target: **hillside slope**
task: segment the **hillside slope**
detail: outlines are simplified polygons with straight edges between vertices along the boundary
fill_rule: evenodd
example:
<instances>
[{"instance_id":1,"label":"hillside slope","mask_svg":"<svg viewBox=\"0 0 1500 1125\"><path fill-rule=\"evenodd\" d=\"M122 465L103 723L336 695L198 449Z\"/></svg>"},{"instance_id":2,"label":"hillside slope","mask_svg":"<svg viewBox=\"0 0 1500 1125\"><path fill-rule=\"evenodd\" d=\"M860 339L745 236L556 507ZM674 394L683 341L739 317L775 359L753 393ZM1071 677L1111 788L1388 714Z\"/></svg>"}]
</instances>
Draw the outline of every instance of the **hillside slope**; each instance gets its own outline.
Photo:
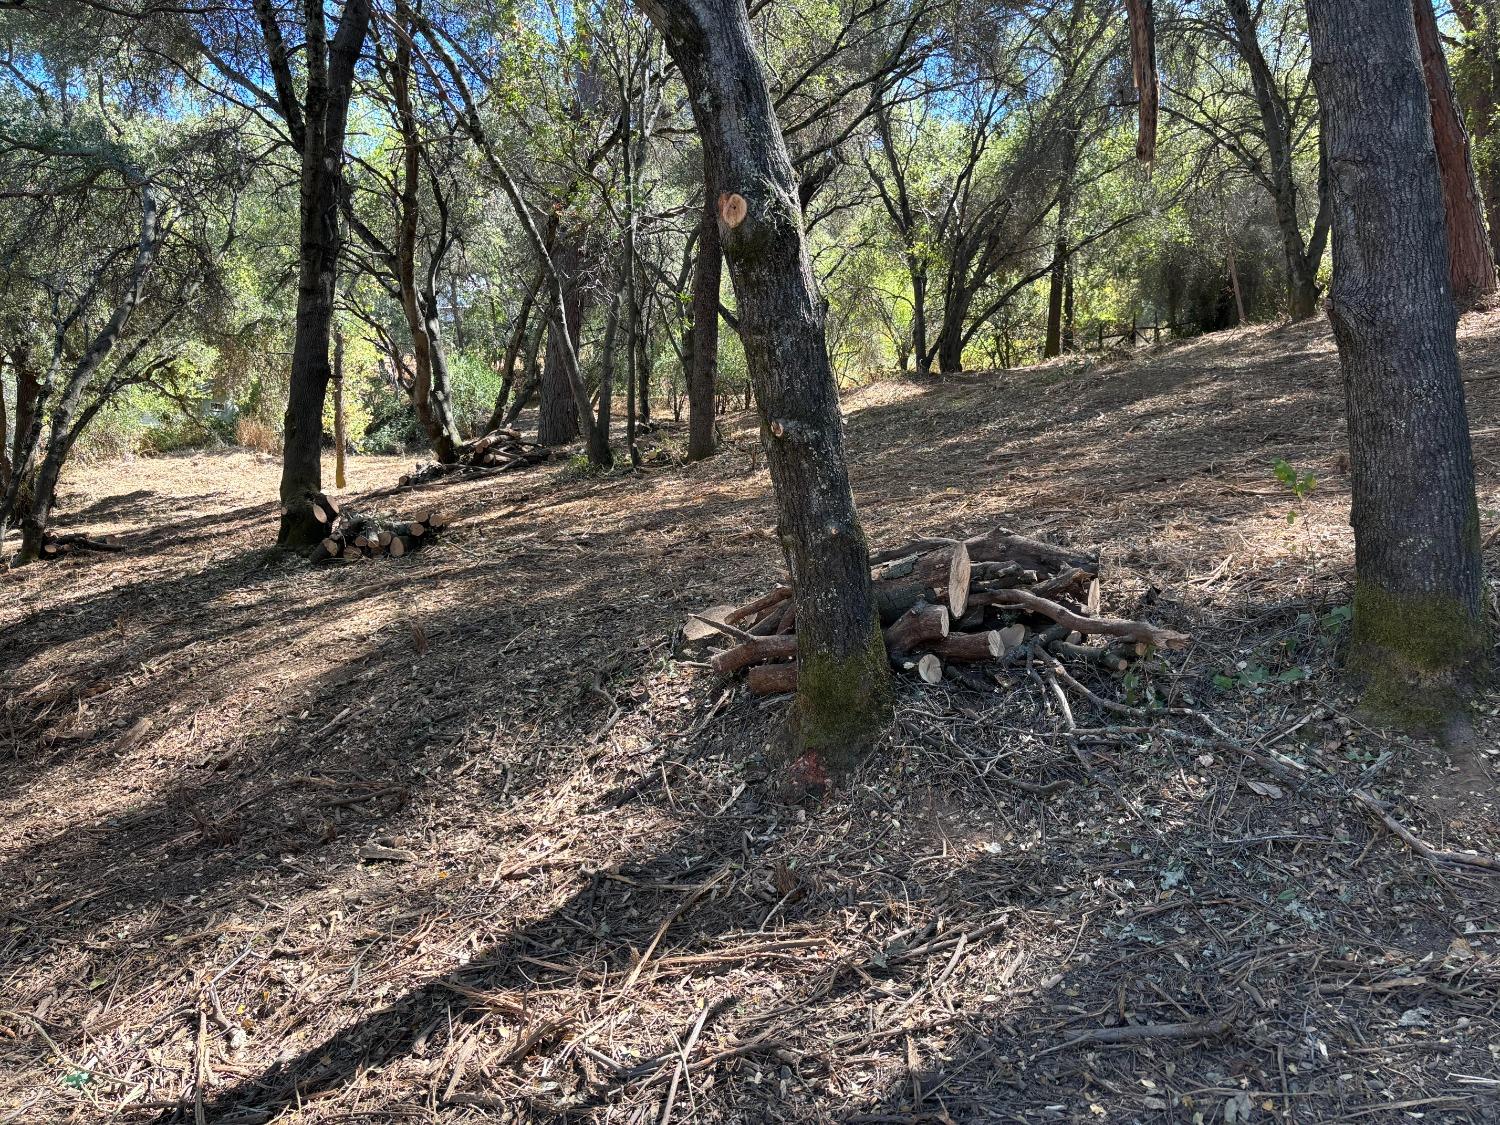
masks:
<instances>
[{"instance_id":1,"label":"hillside slope","mask_svg":"<svg viewBox=\"0 0 1500 1125\"><path fill-rule=\"evenodd\" d=\"M756 594L780 575L764 461L744 427L709 464L584 480L564 466L395 490L404 460L353 458L350 502L376 512L442 506L457 519L444 542L411 558L315 569L272 551L276 464L232 451L87 468L68 482L62 524L125 536L129 552L0 574L0 964L0 1120L192 1119L196 1100L213 1122L394 1120L797 1121L1217 1120L1226 1112L1302 1121L1494 1120L1500 908L1494 877L1425 863L1346 795L1356 781L1396 797L1398 815L1433 845L1500 852L1494 797L1498 698L1476 717L1482 748L1459 757L1364 726L1333 672L1351 557L1337 361L1323 326L1225 333L1112 362L869 386L846 400L855 489L872 543L1000 525L1105 551L1105 606L1192 632L1197 644L1130 686L1190 711L1156 727L1080 705L1087 738L1066 739L1048 696L1021 676L996 695L902 685L898 724L875 761L819 808L787 804L764 755L779 708L674 657L684 612ZM1500 525L1500 314L1468 318L1462 333L1486 533ZM1300 504L1271 475L1277 457L1319 478ZM1297 784L1250 762L1235 746L1309 763Z\"/></svg>"}]
</instances>

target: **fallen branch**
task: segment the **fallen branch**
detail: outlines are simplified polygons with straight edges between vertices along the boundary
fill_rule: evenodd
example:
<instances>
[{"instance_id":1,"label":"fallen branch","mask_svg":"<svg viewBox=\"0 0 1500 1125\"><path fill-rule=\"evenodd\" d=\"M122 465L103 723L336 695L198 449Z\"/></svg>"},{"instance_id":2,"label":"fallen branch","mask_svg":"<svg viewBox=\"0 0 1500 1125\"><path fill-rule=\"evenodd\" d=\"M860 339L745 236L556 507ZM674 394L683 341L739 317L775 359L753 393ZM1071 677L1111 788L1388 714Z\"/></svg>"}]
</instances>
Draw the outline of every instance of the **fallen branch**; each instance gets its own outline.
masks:
<instances>
[{"instance_id":1,"label":"fallen branch","mask_svg":"<svg viewBox=\"0 0 1500 1125\"><path fill-rule=\"evenodd\" d=\"M1046 598L1018 589L1006 589L973 595L970 600L977 603L982 599L987 604L1017 606L1047 617L1068 629L1082 634L1115 636L1166 649L1180 649L1186 647L1192 638L1175 631L1141 622L1118 618L1100 618L1084 616Z\"/></svg>"},{"instance_id":2,"label":"fallen branch","mask_svg":"<svg viewBox=\"0 0 1500 1125\"><path fill-rule=\"evenodd\" d=\"M1404 825L1389 814L1378 799L1367 790L1354 789L1349 792L1350 797L1376 815L1389 830L1420 856L1435 865L1443 863L1489 871L1500 871L1500 857L1477 853L1449 851L1434 848L1423 841Z\"/></svg>"},{"instance_id":3,"label":"fallen branch","mask_svg":"<svg viewBox=\"0 0 1500 1125\"><path fill-rule=\"evenodd\" d=\"M1218 1038L1228 1033L1232 1026L1232 1021L1226 1017L1203 1022L1184 1023L1128 1025L1119 1027L1091 1029L1038 1053L1037 1057L1056 1051L1084 1045L1123 1045L1149 1041L1211 1039Z\"/></svg>"}]
</instances>

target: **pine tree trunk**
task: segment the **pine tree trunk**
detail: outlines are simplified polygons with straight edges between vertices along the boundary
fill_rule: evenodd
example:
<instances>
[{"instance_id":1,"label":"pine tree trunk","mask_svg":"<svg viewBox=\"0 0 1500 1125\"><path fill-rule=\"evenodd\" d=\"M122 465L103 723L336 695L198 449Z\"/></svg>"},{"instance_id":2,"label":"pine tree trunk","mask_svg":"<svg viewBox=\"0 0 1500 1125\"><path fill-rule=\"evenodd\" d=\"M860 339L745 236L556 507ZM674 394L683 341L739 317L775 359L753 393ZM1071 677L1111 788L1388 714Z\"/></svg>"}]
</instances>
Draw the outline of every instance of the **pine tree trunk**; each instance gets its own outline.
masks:
<instances>
[{"instance_id":1,"label":"pine tree trunk","mask_svg":"<svg viewBox=\"0 0 1500 1125\"><path fill-rule=\"evenodd\" d=\"M1314 76L1320 98L1334 205L1334 271L1329 307L1345 376L1357 565L1351 666L1369 677L1368 703L1391 719L1416 727L1434 725L1452 714L1456 689L1485 650L1480 549L1473 462L1456 343L1456 311L1451 290L1440 177L1410 0L1307 0Z\"/></svg>"},{"instance_id":2,"label":"pine tree trunk","mask_svg":"<svg viewBox=\"0 0 1500 1125\"><path fill-rule=\"evenodd\" d=\"M1489 240L1467 132L1455 99L1452 81L1439 34L1432 0L1413 0L1415 25L1430 106L1431 123L1442 184L1451 280L1456 301L1464 308L1497 289L1496 262Z\"/></svg>"},{"instance_id":3,"label":"pine tree trunk","mask_svg":"<svg viewBox=\"0 0 1500 1125\"><path fill-rule=\"evenodd\" d=\"M742 0L649 0L643 5L664 38L684 78L718 195L719 231L736 298L749 375L760 407L768 462L777 499L780 537L796 596L799 681L791 728L802 778L817 786L831 769L847 768L883 727L889 715L889 671L872 592L866 542L854 505L845 462L839 401L826 344L823 305L815 287L801 219L797 187Z\"/></svg>"},{"instance_id":4,"label":"pine tree trunk","mask_svg":"<svg viewBox=\"0 0 1500 1125\"><path fill-rule=\"evenodd\" d=\"M716 448L716 419L715 412L719 334L719 300L722 271L722 260L717 211L717 192L709 175L705 151L705 206L699 233L697 258L693 275L692 306L693 325L687 394L689 421L687 460L696 461L711 456Z\"/></svg>"}]
</instances>

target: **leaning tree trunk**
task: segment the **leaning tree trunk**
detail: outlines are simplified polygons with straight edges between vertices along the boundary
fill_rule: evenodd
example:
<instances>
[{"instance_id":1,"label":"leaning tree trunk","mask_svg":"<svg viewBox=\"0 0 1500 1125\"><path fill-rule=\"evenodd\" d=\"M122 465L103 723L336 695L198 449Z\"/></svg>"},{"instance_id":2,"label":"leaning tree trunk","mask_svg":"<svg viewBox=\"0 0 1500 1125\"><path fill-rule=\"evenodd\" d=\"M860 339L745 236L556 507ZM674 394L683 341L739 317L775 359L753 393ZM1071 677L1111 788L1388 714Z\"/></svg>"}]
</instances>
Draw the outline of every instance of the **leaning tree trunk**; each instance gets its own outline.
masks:
<instances>
[{"instance_id":1,"label":"leaning tree trunk","mask_svg":"<svg viewBox=\"0 0 1500 1125\"><path fill-rule=\"evenodd\" d=\"M1497 289L1496 264L1489 241L1467 132L1457 105L1450 73L1439 35L1432 0L1413 0L1415 25L1429 100L1431 121L1442 185L1451 279L1455 297L1461 306L1467 306Z\"/></svg>"},{"instance_id":2,"label":"leaning tree trunk","mask_svg":"<svg viewBox=\"0 0 1500 1125\"><path fill-rule=\"evenodd\" d=\"M846 768L883 726L889 714L889 668L872 593L866 541L856 513L846 467L837 389L826 346L823 305L815 288L802 225L796 181L771 101L764 70L753 45L744 0L648 0L642 5L662 33L690 91L694 115L718 194L719 233L737 300L739 330L762 417L763 437L778 506L780 535L797 602L798 691L790 727L803 779L818 785L829 768Z\"/></svg>"},{"instance_id":3,"label":"leaning tree trunk","mask_svg":"<svg viewBox=\"0 0 1500 1125\"><path fill-rule=\"evenodd\" d=\"M722 264L717 208L717 194L707 166L708 155L705 149L705 205L700 227L697 258L693 275L692 304L693 322L687 392L689 414L688 461L696 461L711 456L716 449L716 417L717 371L719 336L719 304Z\"/></svg>"},{"instance_id":4,"label":"leaning tree trunk","mask_svg":"<svg viewBox=\"0 0 1500 1125\"><path fill-rule=\"evenodd\" d=\"M1334 272L1329 307L1344 374L1350 444L1356 565L1352 665L1369 677L1368 703L1391 718L1415 726L1432 726L1454 713L1455 693L1485 651L1480 545L1473 462L1456 343L1456 311L1449 282L1442 189L1410 0L1307 0L1314 74L1321 105L1334 205Z\"/></svg>"},{"instance_id":5,"label":"leaning tree trunk","mask_svg":"<svg viewBox=\"0 0 1500 1125\"><path fill-rule=\"evenodd\" d=\"M280 493L283 513L277 542L294 549L310 546L322 539L324 525L315 518L310 496L321 491L322 411L331 374L329 351L334 308L334 287L341 244L338 198L354 70L368 30L371 0L346 0L333 45L326 50L322 8L308 7L307 38L303 53L307 85L301 154L299 274L289 395L284 427L284 451Z\"/></svg>"}]
</instances>

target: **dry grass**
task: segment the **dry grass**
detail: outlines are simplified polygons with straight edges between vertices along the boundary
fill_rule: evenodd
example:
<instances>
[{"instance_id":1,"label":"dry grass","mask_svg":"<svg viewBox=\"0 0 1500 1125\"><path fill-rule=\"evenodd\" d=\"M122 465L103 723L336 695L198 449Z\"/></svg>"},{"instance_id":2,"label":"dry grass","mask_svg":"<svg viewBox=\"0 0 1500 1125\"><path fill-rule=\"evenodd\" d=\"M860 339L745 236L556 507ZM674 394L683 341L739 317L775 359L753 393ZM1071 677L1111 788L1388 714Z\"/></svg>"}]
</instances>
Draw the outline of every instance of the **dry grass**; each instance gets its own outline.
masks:
<instances>
[{"instance_id":1,"label":"dry grass","mask_svg":"<svg viewBox=\"0 0 1500 1125\"><path fill-rule=\"evenodd\" d=\"M1020 675L998 696L903 687L899 719L880 755L820 808L787 804L763 756L778 710L676 658L683 612L756 592L777 575L767 484L744 431L709 465L586 481L558 466L395 492L398 459L351 458L351 497L373 511L442 504L459 518L446 540L410 559L314 569L265 549L275 527L275 461L239 452L99 467L70 481L65 526L126 536L127 555L34 568L0 580L0 668L9 687L0 726L0 1121L426 1121L1225 1121L1495 1121L1500 902L1493 875L1421 861L1347 793L1370 784L1431 844L1500 852L1491 755L1459 757L1364 726L1332 672L1349 562L1336 366L1321 327L1219 335L1120 363L867 388L848 402L853 475L872 540L973 532L996 523L1106 549L1106 605L1193 632L1198 644L1128 687L1206 714L1137 729L1074 699L1083 735L1069 739L1048 698ZM1472 405L1487 530L1500 506L1500 382L1476 381ZM1466 321L1463 345L1471 377L1500 375L1500 316ZM1322 478L1294 524L1268 465L1278 456ZM1223 689L1213 676L1258 667L1306 678ZM1492 748L1499 700L1487 697L1474 720ZM1302 763L1290 778L1244 753Z\"/></svg>"},{"instance_id":2,"label":"dry grass","mask_svg":"<svg viewBox=\"0 0 1500 1125\"><path fill-rule=\"evenodd\" d=\"M258 419L251 417L240 417L236 423L236 445L251 452L280 455L282 443L282 435L278 429Z\"/></svg>"}]
</instances>

